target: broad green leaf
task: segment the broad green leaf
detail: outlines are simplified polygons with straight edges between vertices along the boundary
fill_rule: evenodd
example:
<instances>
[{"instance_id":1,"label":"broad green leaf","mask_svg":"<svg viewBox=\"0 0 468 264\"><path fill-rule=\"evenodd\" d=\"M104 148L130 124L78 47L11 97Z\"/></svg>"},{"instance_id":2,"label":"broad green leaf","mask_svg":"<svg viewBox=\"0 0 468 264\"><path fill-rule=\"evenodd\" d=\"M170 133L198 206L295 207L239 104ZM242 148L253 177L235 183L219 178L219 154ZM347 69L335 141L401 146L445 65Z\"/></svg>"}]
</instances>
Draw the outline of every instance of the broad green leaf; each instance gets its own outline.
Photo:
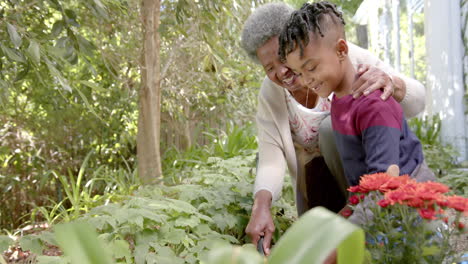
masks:
<instances>
[{"instance_id":1,"label":"broad green leaf","mask_svg":"<svg viewBox=\"0 0 468 264\"><path fill-rule=\"evenodd\" d=\"M58 225L55 227L55 231L58 244L65 254L70 257L73 264L93 264L98 263L103 264L112 263L110 256L106 249L103 246L97 236L97 234L89 224L81 222L74 223L71 223Z\"/></svg>"},{"instance_id":2,"label":"broad green leaf","mask_svg":"<svg viewBox=\"0 0 468 264\"><path fill-rule=\"evenodd\" d=\"M165 246L166 247L159 247L155 248L156 253L157 251L155 258L156 262L154 263L163 263L184 264L185 262L181 259L175 255L174 251L169 247Z\"/></svg>"},{"instance_id":3,"label":"broad green leaf","mask_svg":"<svg viewBox=\"0 0 468 264\"><path fill-rule=\"evenodd\" d=\"M131 258L131 253L128 242L124 240L116 240L111 243L111 251L115 259L125 258L128 262Z\"/></svg>"},{"instance_id":4,"label":"broad green leaf","mask_svg":"<svg viewBox=\"0 0 468 264\"><path fill-rule=\"evenodd\" d=\"M38 256L37 259L37 264L69 264L70 262L65 258L57 256Z\"/></svg>"},{"instance_id":5,"label":"broad green leaf","mask_svg":"<svg viewBox=\"0 0 468 264\"><path fill-rule=\"evenodd\" d=\"M14 241L10 237L3 235L1 236L0 237L0 252L3 252L8 249L9 246L13 244Z\"/></svg>"},{"instance_id":6,"label":"broad green leaf","mask_svg":"<svg viewBox=\"0 0 468 264\"><path fill-rule=\"evenodd\" d=\"M176 228L174 228L168 225L164 225L166 226L162 226L159 232L161 236L160 240L171 244L178 244L182 242L182 241L186 236L186 234L184 230Z\"/></svg>"},{"instance_id":7,"label":"broad green leaf","mask_svg":"<svg viewBox=\"0 0 468 264\"><path fill-rule=\"evenodd\" d=\"M10 39L16 48L18 48L21 46L22 42L21 36L18 33L15 26L12 25L7 22L7 28L10 38Z\"/></svg>"},{"instance_id":8,"label":"broad green leaf","mask_svg":"<svg viewBox=\"0 0 468 264\"><path fill-rule=\"evenodd\" d=\"M208 255L206 256L205 261L208 264L261 264L265 262L262 256L258 253L254 247L244 247L234 246L227 244L219 244L214 246L214 249L210 251ZM316 263L306 261L305 263ZM288 261L283 263L289 263Z\"/></svg>"},{"instance_id":9,"label":"broad green leaf","mask_svg":"<svg viewBox=\"0 0 468 264\"><path fill-rule=\"evenodd\" d=\"M39 45L36 41L32 40L30 40L30 44L27 50L27 52L31 60L37 65L40 63L40 49Z\"/></svg>"},{"instance_id":10,"label":"broad green leaf","mask_svg":"<svg viewBox=\"0 0 468 264\"><path fill-rule=\"evenodd\" d=\"M43 245L40 239L37 235L31 235L22 237L20 238L19 243L22 249L27 250L29 250L34 253L38 254L42 254L43 249Z\"/></svg>"},{"instance_id":11,"label":"broad green leaf","mask_svg":"<svg viewBox=\"0 0 468 264\"><path fill-rule=\"evenodd\" d=\"M274 247L269 258L269 264L275 264L288 263L292 264L309 263L322 263L333 250L339 248L338 257L338 261L346 259L346 264L362 264L364 255L364 234L362 230L345 219L333 213L322 207L316 207L306 213L295 223L285 233ZM340 245L344 242L343 246Z\"/></svg>"},{"instance_id":12,"label":"broad green leaf","mask_svg":"<svg viewBox=\"0 0 468 264\"><path fill-rule=\"evenodd\" d=\"M200 218L193 216L188 217L190 218L185 217L181 217L177 218L175 222L174 221L174 226L185 227L195 227L200 224Z\"/></svg>"}]
</instances>

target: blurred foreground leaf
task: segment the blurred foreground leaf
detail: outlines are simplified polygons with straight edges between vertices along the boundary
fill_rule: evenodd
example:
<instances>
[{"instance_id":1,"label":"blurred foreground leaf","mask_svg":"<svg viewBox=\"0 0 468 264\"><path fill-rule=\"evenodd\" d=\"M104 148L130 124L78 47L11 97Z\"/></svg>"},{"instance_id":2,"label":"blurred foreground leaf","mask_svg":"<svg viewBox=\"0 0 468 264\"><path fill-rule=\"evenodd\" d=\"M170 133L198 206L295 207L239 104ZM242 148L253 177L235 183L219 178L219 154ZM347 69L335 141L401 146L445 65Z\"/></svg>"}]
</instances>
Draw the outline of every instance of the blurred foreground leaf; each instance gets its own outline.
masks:
<instances>
[{"instance_id":1,"label":"blurred foreground leaf","mask_svg":"<svg viewBox=\"0 0 468 264\"><path fill-rule=\"evenodd\" d=\"M104 264L108 264L112 263L110 256L99 240L96 231L88 224L81 222L74 223L70 223L58 225L55 228L57 242L65 254L70 257L72 264L93 264L97 263Z\"/></svg>"}]
</instances>

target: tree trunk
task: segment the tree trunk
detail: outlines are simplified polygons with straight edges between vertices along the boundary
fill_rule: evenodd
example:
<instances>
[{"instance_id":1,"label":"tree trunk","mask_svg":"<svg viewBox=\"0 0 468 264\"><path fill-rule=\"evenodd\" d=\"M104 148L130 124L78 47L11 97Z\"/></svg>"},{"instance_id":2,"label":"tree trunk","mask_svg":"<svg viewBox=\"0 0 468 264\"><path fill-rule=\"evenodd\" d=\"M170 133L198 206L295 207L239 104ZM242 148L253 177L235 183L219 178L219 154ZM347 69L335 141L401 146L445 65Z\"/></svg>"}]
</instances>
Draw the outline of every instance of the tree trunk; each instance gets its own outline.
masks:
<instances>
[{"instance_id":1,"label":"tree trunk","mask_svg":"<svg viewBox=\"0 0 468 264\"><path fill-rule=\"evenodd\" d=\"M139 118L138 123L137 146L138 169L140 177L143 183L152 183L162 176L160 146L161 101L159 52L160 47L158 31L160 19L160 0L142 0L141 14L143 26L144 38L144 45L141 63L141 85L139 103Z\"/></svg>"}]
</instances>

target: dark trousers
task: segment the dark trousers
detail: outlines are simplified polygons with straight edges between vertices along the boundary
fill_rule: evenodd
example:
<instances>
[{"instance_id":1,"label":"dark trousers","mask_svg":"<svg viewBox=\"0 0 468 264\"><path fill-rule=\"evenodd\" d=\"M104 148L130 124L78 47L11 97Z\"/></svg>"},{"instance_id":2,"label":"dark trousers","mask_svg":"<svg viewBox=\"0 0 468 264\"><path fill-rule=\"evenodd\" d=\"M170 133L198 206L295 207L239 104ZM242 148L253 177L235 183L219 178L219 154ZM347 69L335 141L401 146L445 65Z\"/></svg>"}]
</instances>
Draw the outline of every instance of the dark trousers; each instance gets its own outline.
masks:
<instances>
[{"instance_id":1,"label":"dark trousers","mask_svg":"<svg viewBox=\"0 0 468 264\"><path fill-rule=\"evenodd\" d=\"M317 206L322 206L336 213L340 211L346 204L347 200L341 189L339 184L328 168L323 157L317 157L305 165L307 195L308 199L307 210Z\"/></svg>"}]
</instances>

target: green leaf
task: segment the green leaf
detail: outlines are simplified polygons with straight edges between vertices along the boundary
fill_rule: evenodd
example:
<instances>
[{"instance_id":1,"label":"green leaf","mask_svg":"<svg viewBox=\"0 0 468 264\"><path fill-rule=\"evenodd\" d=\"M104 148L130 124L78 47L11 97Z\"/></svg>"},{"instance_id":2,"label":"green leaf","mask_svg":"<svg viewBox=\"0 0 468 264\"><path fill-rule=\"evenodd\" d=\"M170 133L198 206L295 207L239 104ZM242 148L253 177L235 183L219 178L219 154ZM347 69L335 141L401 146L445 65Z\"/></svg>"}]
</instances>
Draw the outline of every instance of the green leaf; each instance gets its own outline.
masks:
<instances>
[{"instance_id":1,"label":"green leaf","mask_svg":"<svg viewBox=\"0 0 468 264\"><path fill-rule=\"evenodd\" d=\"M192 216L188 218L186 217L180 217L174 222L174 226L187 227L185 226L191 227L195 227L200 224L200 220L198 217Z\"/></svg>"},{"instance_id":2,"label":"green leaf","mask_svg":"<svg viewBox=\"0 0 468 264\"><path fill-rule=\"evenodd\" d=\"M430 246L423 247L423 252L422 256L429 256L438 254L440 252L440 248L438 246L434 245Z\"/></svg>"},{"instance_id":3,"label":"green leaf","mask_svg":"<svg viewBox=\"0 0 468 264\"><path fill-rule=\"evenodd\" d=\"M208 264L259 264L266 263L260 254L256 250L253 246L240 247L222 243L214 246L214 247L205 258L205 262ZM302 263L317 263L312 261L306 261ZM283 262L288 264L291 262Z\"/></svg>"},{"instance_id":4,"label":"green leaf","mask_svg":"<svg viewBox=\"0 0 468 264\"><path fill-rule=\"evenodd\" d=\"M130 251L128 242L124 240L116 240L111 243L111 251L113 254L114 258L118 259L123 258L124 258L128 261L130 261L131 257L131 251Z\"/></svg>"},{"instance_id":5,"label":"green leaf","mask_svg":"<svg viewBox=\"0 0 468 264\"><path fill-rule=\"evenodd\" d=\"M59 20L54 23L51 31L52 37L57 37L62 31L65 25L65 24L63 20Z\"/></svg>"},{"instance_id":6,"label":"green leaf","mask_svg":"<svg viewBox=\"0 0 468 264\"><path fill-rule=\"evenodd\" d=\"M2 49L9 59L19 62L24 63L26 62L23 56L20 52L9 48L5 46L0 44L0 45Z\"/></svg>"},{"instance_id":7,"label":"green leaf","mask_svg":"<svg viewBox=\"0 0 468 264\"><path fill-rule=\"evenodd\" d=\"M81 81L80 82L80 83L91 88L92 89L98 92L106 92L107 90L101 87L97 84L93 82L83 80Z\"/></svg>"},{"instance_id":8,"label":"green leaf","mask_svg":"<svg viewBox=\"0 0 468 264\"><path fill-rule=\"evenodd\" d=\"M52 75L52 76L56 77L57 80L66 91L71 92L72 90L68 83L68 82L55 67L55 66L52 65L52 63L46 60L46 63L50 72Z\"/></svg>"},{"instance_id":9,"label":"green leaf","mask_svg":"<svg viewBox=\"0 0 468 264\"><path fill-rule=\"evenodd\" d=\"M70 262L64 258L63 257L55 256L38 256L37 259L37 264L69 264Z\"/></svg>"},{"instance_id":10,"label":"green leaf","mask_svg":"<svg viewBox=\"0 0 468 264\"><path fill-rule=\"evenodd\" d=\"M24 68L20 71L19 71L15 77L14 82L20 81L20 80L24 79L24 78L28 73L30 68L30 64L28 63Z\"/></svg>"},{"instance_id":11,"label":"green leaf","mask_svg":"<svg viewBox=\"0 0 468 264\"><path fill-rule=\"evenodd\" d=\"M27 50L27 53L32 61L37 65L40 63L40 48L38 43L33 40L30 40L30 44Z\"/></svg>"},{"instance_id":12,"label":"green leaf","mask_svg":"<svg viewBox=\"0 0 468 264\"><path fill-rule=\"evenodd\" d=\"M184 230L176 228L174 228L168 225L162 226L159 231L161 235L160 241L172 244L178 244L182 242L182 241L186 236L186 234Z\"/></svg>"},{"instance_id":13,"label":"green leaf","mask_svg":"<svg viewBox=\"0 0 468 264\"><path fill-rule=\"evenodd\" d=\"M89 56L92 56L93 54L92 52L95 48L93 44L89 41L83 37L79 35L76 36L80 51L84 53Z\"/></svg>"},{"instance_id":14,"label":"green leaf","mask_svg":"<svg viewBox=\"0 0 468 264\"><path fill-rule=\"evenodd\" d=\"M165 263L182 264L185 262L184 261L176 256L173 250L169 247L159 247L155 248L156 252L156 256L150 256L151 260L155 260L154 264L155 263ZM148 254L151 255L151 254L152 253ZM147 258L148 260L148 255Z\"/></svg>"},{"instance_id":15,"label":"green leaf","mask_svg":"<svg viewBox=\"0 0 468 264\"><path fill-rule=\"evenodd\" d=\"M11 40L15 47L18 48L21 46L22 42L21 36L18 33L15 26L12 25L7 22L7 29Z\"/></svg>"},{"instance_id":16,"label":"green leaf","mask_svg":"<svg viewBox=\"0 0 468 264\"><path fill-rule=\"evenodd\" d=\"M31 236L26 236L22 237L19 241L19 243L22 249L31 251L34 253L38 254L42 254L43 249L43 245L39 237L35 235L29 235Z\"/></svg>"},{"instance_id":17,"label":"green leaf","mask_svg":"<svg viewBox=\"0 0 468 264\"><path fill-rule=\"evenodd\" d=\"M339 263L354 264L362 264L364 256L364 233L361 229L340 216L333 213L322 207L316 207L306 213L295 223L286 232L273 249L269 258L269 263L273 264L288 263L292 264L309 263L322 263L333 250L338 248L338 261L347 260Z\"/></svg>"},{"instance_id":18,"label":"green leaf","mask_svg":"<svg viewBox=\"0 0 468 264\"><path fill-rule=\"evenodd\" d=\"M70 257L73 263L88 264L100 263L104 264L108 264L112 263L110 256L106 249L103 246L97 236L97 234L93 228L88 224L80 222L72 223L57 225L55 228L56 238L59 245L66 255Z\"/></svg>"},{"instance_id":19,"label":"green leaf","mask_svg":"<svg viewBox=\"0 0 468 264\"><path fill-rule=\"evenodd\" d=\"M9 246L13 244L15 242L10 237L3 235L1 236L0 237L0 252L3 252L9 248Z\"/></svg>"}]
</instances>

